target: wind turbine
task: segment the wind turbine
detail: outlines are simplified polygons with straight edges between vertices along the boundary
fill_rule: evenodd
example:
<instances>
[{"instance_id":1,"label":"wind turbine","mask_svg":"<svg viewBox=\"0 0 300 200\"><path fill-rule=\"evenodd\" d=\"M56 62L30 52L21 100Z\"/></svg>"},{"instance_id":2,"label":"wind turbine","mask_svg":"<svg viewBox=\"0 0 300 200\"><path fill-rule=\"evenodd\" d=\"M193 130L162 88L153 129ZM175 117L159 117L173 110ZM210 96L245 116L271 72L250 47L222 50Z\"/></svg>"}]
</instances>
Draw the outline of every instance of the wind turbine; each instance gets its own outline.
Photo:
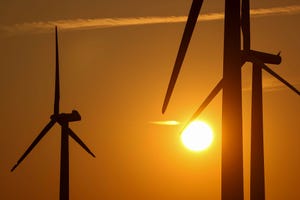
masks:
<instances>
[{"instance_id":1,"label":"wind turbine","mask_svg":"<svg viewBox=\"0 0 300 200\"><path fill-rule=\"evenodd\" d=\"M50 121L44 128L31 144L10 171L14 171L15 169L26 157L39 142L47 133L51 129L56 122L61 126L61 147L60 170L60 200L69 200L69 136L75 140L80 146L88 152L91 156L96 157L91 151L84 143L69 127L69 122L80 121L81 117L78 111L74 110L70 113L60 113L59 110L60 93L59 72L59 59L58 44L58 40L57 27L55 27L56 54L56 61L55 84L55 88L54 109L54 113L50 117Z\"/></svg>"},{"instance_id":2,"label":"wind turbine","mask_svg":"<svg viewBox=\"0 0 300 200\"><path fill-rule=\"evenodd\" d=\"M262 67L260 63L253 61L252 74L252 100L251 123L251 149L250 172L250 200L265 200L265 193L264 154L263 126L263 101L262 97L263 93L262 88ZM245 53L250 52L250 8L250 4L249 0L242 0L242 11L241 26L243 34L243 43ZM270 55L271 64L280 64L281 59L279 55ZM299 95L299 91L295 90L294 91Z\"/></svg>"},{"instance_id":3,"label":"wind turbine","mask_svg":"<svg viewBox=\"0 0 300 200\"><path fill-rule=\"evenodd\" d=\"M299 94L299 91L286 81L266 66L264 65L265 63L272 64L280 64L281 60L281 56L250 50L250 11L249 0L242 0L242 13L241 26L243 34L243 44L242 59L241 68L246 61L253 61L252 86L252 108L251 131L251 169L250 194L251 200L264 200L265 198L264 164L263 136L263 122L262 99L262 67L285 84L294 91ZM188 122L188 123L192 121L198 117L203 110L222 88L222 79L205 100L203 103ZM256 63L252 60L259 60Z\"/></svg>"},{"instance_id":4,"label":"wind turbine","mask_svg":"<svg viewBox=\"0 0 300 200\"><path fill-rule=\"evenodd\" d=\"M265 63L272 64L280 64L282 58L278 55L274 55L266 53L250 50L250 11L249 0L242 0L242 13L241 26L243 34L243 45L244 49L242 52L242 65L247 61L253 62L252 83L252 98L251 131L251 153L250 186L250 196L251 200L265 200L264 160L263 131L263 116L262 91L262 68L268 72L280 81L297 94L300 95L299 90L298 90L285 80L265 65ZM210 102L222 88L222 80L221 80L190 119L187 124L196 119Z\"/></svg>"},{"instance_id":5,"label":"wind turbine","mask_svg":"<svg viewBox=\"0 0 300 200\"><path fill-rule=\"evenodd\" d=\"M244 50L240 51L239 61L241 68L246 61L253 62L253 92L252 99L253 103L252 110L252 123L251 160L251 199L260 200L264 199L264 175L262 122L262 88L261 69L264 69L299 95L299 91L289 83L265 65L265 63L274 64L280 64L281 60L281 56L255 51L250 49L250 11L249 0L242 0L242 18L243 44ZM240 2L236 1L225 1L225 23L224 46L224 73L223 78L215 87L197 110L188 121L184 128L192 121L196 119L210 102L223 87L223 110L222 165L222 199L243 199L243 190L242 186L243 174L241 170L242 165L241 161L242 155L235 157L235 161L239 166L239 178L234 180L234 183L230 183L230 175L233 175L228 168L230 165L223 156L230 156L229 152L225 153L224 143L229 140L223 138L230 133L226 127L230 114L228 109L235 107L230 107L230 84L235 84L229 79L231 73L231 78L236 78L236 83L240 88L240 72L234 71L230 72L230 60L237 62L237 52L230 53L230 48L234 48L228 43L233 42L237 50L237 41L240 40L240 36L237 32L236 28L237 22L229 22L232 20L240 19L237 8ZM163 114L167 106L182 64L189 40L183 38L192 37L191 35L199 13L195 12L196 3L194 0L192 6L188 20L180 47L187 45L185 49L181 48L179 50L163 106ZM232 95L232 101L238 103L235 117L239 117L241 104L240 93L236 90ZM238 137L234 143L242 143L239 133ZM242 153L241 144L236 144L236 145ZM230 37L230 32L235 34L235 39ZM236 124L236 128L240 128L241 124L240 122ZM234 191L235 187L239 191ZM200 6L198 5L200 10L202 0ZM229 12L233 12L232 16ZM236 73L234 77L232 73ZM225 81L227 76L227 84ZM238 118L231 118L233 120ZM238 132L238 129L234 129ZM233 96L238 94L238 96ZM229 138L233 140L234 138ZM235 193L236 195L230 193Z\"/></svg>"},{"instance_id":6,"label":"wind turbine","mask_svg":"<svg viewBox=\"0 0 300 200\"><path fill-rule=\"evenodd\" d=\"M244 196L243 185L243 167L242 124L241 72L240 66L241 64L241 50L240 45L241 41L240 28L240 0L225 0L225 12L224 35L224 46L223 69L223 78L222 85L223 89L222 122L222 147L221 192L222 200L242 200ZM163 105L162 112L164 113L167 107L177 78L196 22L203 2L203 0L193 0L183 36L177 56Z\"/></svg>"}]
</instances>

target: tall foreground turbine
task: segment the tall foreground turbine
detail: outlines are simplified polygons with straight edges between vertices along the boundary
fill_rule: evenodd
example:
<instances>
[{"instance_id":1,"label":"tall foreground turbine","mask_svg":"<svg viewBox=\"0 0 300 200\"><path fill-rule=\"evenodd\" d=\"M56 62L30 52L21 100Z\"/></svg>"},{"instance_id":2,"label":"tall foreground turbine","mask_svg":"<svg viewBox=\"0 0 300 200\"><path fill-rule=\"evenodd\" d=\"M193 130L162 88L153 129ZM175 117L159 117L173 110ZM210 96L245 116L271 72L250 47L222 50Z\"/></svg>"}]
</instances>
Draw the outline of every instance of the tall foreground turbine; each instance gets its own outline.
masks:
<instances>
[{"instance_id":1,"label":"tall foreground turbine","mask_svg":"<svg viewBox=\"0 0 300 200\"><path fill-rule=\"evenodd\" d=\"M242 124L241 74L240 63L241 63L240 54L241 51L240 46L241 41L240 30L240 0L226 0L225 5L224 43L223 77L222 85L223 85L222 126L222 163L221 194L223 200L242 200L244 195L243 188L243 167ZM193 0L192 6L190 12L174 67L163 106L163 112L165 112L177 78L187 49L189 42L203 2L203 0Z\"/></svg>"},{"instance_id":2,"label":"tall foreground turbine","mask_svg":"<svg viewBox=\"0 0 300 200\"><path fill-rule=\"evenodd\" d=\"M61 148L60 171L60 200L69 200L69 135L83 148L91 155L95 158L95 156L90 150L83 142L69 127L69 122L80 121L81 117L78 111L74 110L70 113L59 113L60 88L59 73L59 61L58 44L58 40L57 27L55 27L56 52L56 60L55 83L55 87L54 108L54 112L51 116L50 121L36 138L17 162L10 171L14 171L17 166L21 163L32 150L46 134L52 127L57 122L61 127Z\"/></svg>"},{"instance_id":3,"label":"tall foreground turbine","mask_svg":"<svg viewBox=\"0 0 300 200\"><path fill-rule=\"evenodd\" d=\"M240 19L240 14L238 14L238 1L225 2L225 22L224 45L224 67L223 78L215 87L209 95L204 101L185 126L185 127L192 121L196 119L210 102L223 87L223 110L222 165L222 199L243 199L243 188L241 188L243 176L242 168L242 155L232 151L233 161L230 157L230 144L242 154L241 125L241 80L240 71L235 68L230 69L230 62L234 61L233 68L239 60L239 67L242 67L244 63L248 61L253 63L252 121L251 154L251 200L264 200L264 169L262 117L262 92L261 69L265 70L299 95L299 91L289 83L265 65L265 63L274 64L280 64L281 60L281 56L255 51L250 49L250 11L249 0L243 0L242 5L241 26L243 33L243 50L240 50L240 35L237 31L237 21L229 21L235 19ZM163 107L163 113L167 106L177 78L182 64L193 29L199 13L195 12L197 5L199 10L203 1L193 1L192 7L190 13L173 71L167 92ZM234 171L230 171L230 165L236 165L238 172L235 176ZM230 108L234 111L232 119L230 117ZM236 124L233 120L230 125L230 120L238 119ZM228 131L236 131L233 135ZM240 87L240 92L237 92L237 87ZM230 35L232 31L236 35ZM230 184L230 178L234 181ZM231 87L235 89L231 92ZM237 188L236 192L233 188Z\"/></svg>"}]
</instances>

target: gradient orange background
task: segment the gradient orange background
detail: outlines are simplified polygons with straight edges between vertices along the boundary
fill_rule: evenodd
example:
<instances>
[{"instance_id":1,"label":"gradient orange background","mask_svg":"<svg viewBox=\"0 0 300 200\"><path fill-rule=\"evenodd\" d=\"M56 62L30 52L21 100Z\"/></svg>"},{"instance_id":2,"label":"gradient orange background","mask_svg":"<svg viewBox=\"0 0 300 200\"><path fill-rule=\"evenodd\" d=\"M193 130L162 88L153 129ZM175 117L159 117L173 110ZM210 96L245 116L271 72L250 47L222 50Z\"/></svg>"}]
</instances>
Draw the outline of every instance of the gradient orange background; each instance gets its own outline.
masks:
<instances>
[{"instance_id":1,"label":"gradient orange background","mask_svg":"<svg viewBox=\"0 0 300 200\"><path fill-rule=\"evenodd\" d=\"M213 127L215 136L213 144L208 150L198 153L192 153L184 148L180 141L179 133L183 124L175 126L152 125L149 121L174 120L184 123L193 113L222 76L223 32L223 20L198 22L169 107L165 115L161 115L161 107L185 23L172 23L77 30L61 30L59 34L61 77L61 112L69 112L75 108L81 113L82 121L69 125L85 142L97 156L94 160L76 143L70 139L70 199L90 199L121 200L125 199L174 200L192 199L215 200L220 199L221 101L221 92L200 117ZM59 185L59 169L60 127L55 126L16 170L10 174L10 169L48 121L53 109L55 52L54 45L54 28L44 33L19 32L9 33L2 27L11 27L16 24L62 20L98 18L127 18L155 16L187 16L192 1L169 0L83 1L30 0L0 2L0 61L1 71L0 86L1 90L0 117L0 199L10 200L29 199L58 199ZM268 74L263 73L264 87L264 119L266 199L279 200L287 199L294 200L300 199L300 106L299 97L282 85ZM281 52L283 60L281 66L269 66L299 89L300 85L300 12L288 14L270 15L252 18L251 25L252 49L275 53ZM251 83L251 65L247 64L242 68L243 82L243 96L245 199L249 199L249 186ZM293 6L300 6L299 0L273 1L252 0L251 5L252 9ZM224 12L224 0L204 1L201 14Z\"/></svg>"}]
</instances>

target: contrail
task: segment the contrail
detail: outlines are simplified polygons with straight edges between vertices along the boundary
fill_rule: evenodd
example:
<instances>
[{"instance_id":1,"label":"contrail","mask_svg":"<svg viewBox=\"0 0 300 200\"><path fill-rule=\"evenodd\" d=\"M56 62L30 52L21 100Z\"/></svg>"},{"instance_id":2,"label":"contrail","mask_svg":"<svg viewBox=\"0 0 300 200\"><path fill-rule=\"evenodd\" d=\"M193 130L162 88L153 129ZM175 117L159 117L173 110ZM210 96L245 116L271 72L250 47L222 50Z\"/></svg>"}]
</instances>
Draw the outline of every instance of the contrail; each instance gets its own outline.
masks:
<instances>
[{"instance_id":1,"label":"contrail","mask_svg":"<svg viewBox=\"0 0 300 200\"><path fill-rule=\"evenodd\" d=\"M47 32L52 29L55 25L64 30L74 30L93 29L110 28L115 27L144 25L159 24L166 24L175 23L186 22L188 16L170 16L164 17L154 16L150 16L146 17L126 18L109 18L87 19L80 19L62 20L42 22L32 22L28 23L16 24L8 26L4 26L0 27L0 30L9 34L28 33L43 33ZM277 15L300 14L300 5L294 5L292 6L280 7L266 8L252 9L250 12L252 17L259 17L266 16ZM210 13L200 15L198 21L212 21L224 19L224 13Z\"/></svg>"},{"instance_id":2,"label":"contrail","mask_svg":"<svg viewBox=\"0 0 300 200\"><path fill-rule=\"evenodd\" d=\"M164 125L173 126L181 124L180 123L180 122L172 120L170 121L152 121L148 122L151 124L158 125Z\"/></svg>"}]
</instances>

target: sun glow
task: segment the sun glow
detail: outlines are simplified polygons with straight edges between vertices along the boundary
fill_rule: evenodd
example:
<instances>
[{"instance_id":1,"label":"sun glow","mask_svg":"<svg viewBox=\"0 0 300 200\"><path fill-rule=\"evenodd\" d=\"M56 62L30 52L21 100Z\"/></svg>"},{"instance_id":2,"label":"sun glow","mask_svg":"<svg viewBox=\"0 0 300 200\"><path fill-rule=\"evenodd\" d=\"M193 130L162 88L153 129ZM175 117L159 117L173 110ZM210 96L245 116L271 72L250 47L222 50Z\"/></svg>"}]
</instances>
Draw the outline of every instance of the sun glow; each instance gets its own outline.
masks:
<instances>
[{"instance_id":1,"label":"sun glow","mask_svg":"<svg viewBox=\"0 0 300 200\"><path fill-rule=\"evenodd\" d=\"M184 130L181 135L181 139L185 147L193 151L201 151L207 149L211 144L213 140L213 132L209 125L207 123L200 121L192 121Z\"/></svg>"}]
</instances>

